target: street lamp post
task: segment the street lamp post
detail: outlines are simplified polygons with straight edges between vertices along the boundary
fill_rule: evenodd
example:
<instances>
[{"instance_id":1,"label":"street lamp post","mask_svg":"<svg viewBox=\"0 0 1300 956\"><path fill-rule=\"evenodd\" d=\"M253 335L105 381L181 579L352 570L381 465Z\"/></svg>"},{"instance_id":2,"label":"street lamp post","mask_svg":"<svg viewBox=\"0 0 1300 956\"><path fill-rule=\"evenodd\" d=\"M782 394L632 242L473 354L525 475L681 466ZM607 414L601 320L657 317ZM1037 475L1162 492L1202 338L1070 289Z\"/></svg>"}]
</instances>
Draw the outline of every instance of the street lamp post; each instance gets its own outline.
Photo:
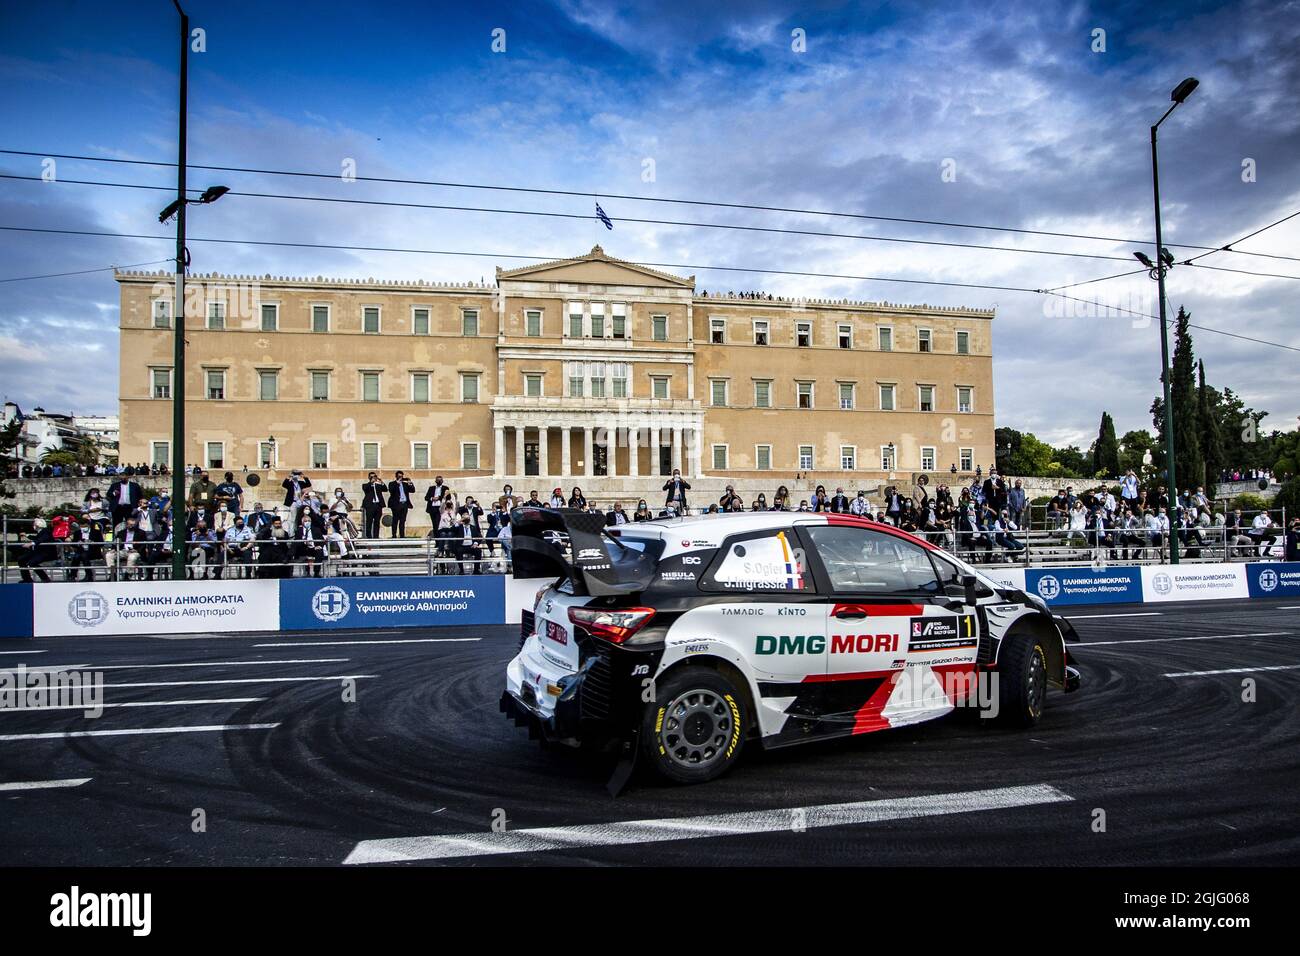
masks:
<instances>
[{"instance_id":1,"label":"street lamp post","mask_svg":"<svg viewBox=\"0 0 1300 956\"><path fill-rule=\"evenodd\" d=\"M1154 263L1142 253L1135 254L1143 264L1149 267L1151 275L1158 283L1158 308L1161 343L1163 394L1164 401L1166 470L1170 511L1176 513L1177 505L1177 489L1174 454L1175 447L1173 418L1171 402L1171 376L1166 315L1165 275L1173 264L1173 258L1163 246L1160 196L1159 189L1157 132L1160 125L1194 90L1200 83L1195 77L1187 77L1171 93L1172 105L1150 129L1155 227L1156 257ZM1170 562L1175 565L1179 563L1179 552L1177 530L1173 523L1171 513L1170 546Z\"/></svg>"},{"instance_id":2,"label":"street lamp post","mask_svg":"<svg viewBox=\"0 0 1300 956\"><path fill-rule=\"evenodd\" d=\"M183 579L186 561L185 536L186 503L185 440L185 276L188 263L185 245L186 205L197 202L207 204L218 200L229 188L222 186L208 187L197 200L187 198L186 180L187 152L187 104L189 29L189 18L177 0L172 0L180 16L180 60L177 198L159 214L160 222L165 222L174 215L178 221L174 270L175 300L173 309L172 442L171 456L172 460L172 580Z\"/></svg>"}]
</instances>

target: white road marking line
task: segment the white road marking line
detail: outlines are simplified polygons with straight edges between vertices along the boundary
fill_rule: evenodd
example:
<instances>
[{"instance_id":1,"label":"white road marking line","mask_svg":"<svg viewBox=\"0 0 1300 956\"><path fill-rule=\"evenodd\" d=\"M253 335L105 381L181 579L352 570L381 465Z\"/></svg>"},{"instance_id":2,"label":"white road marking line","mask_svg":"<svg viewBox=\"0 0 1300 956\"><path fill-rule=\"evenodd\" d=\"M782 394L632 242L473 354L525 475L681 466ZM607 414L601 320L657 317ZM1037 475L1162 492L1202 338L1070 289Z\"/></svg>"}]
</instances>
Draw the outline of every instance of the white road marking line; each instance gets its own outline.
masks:
<instances>
[{"instance_id":1,"label":"white road marking line","mask_svg":"<svg viewBox=\"0 0 1300 956\"><path fill-rule=\"evenodd\" d=\"M324 646L359 645L410 644L433 643L476 642L482 639L481 638L434 638L416 639L331 641L309 642L289 642L256 644L252 647L301 647Z\"/></svg>"},{"instance_id":2,"label":"white road marking line","mask_svg":"<svg viewBox=\"0 0 1300 956\"><path fill-rule=\"evenodd\" d=\"M1275 610L1300 610L1300 606L1280 606L1282 607L1275 608Z\"/></svg>"},{"instance_id":3,"label":"white road marking line","mask_svg":"<svg viewBox=\"0 0 1300 956\"><path fill-rule=\"evenodd\" d=\"M41 673L55 673L63 671L87 669L90 665L78 663L78 664L44 665L29 667L25 665L20 665L26 674ZM19 673L16 668L0 668L0 676L13 676Z\"/></svg>"},{"instance_id":4,"label":"white road marking line","mask_svg":"<svg viewBox=\"0 0 1300 956\"><path fill-rule=\"evenodd\" d=\"M137 701L110 703L96 705L108 708L179 706L213 704L228 704L262 702L267 698L255 697L245 698L226 698L159 701ZM86 704L70 704L68 705L47 705L0 708L0 714L18 712L65 710L83 711L89 709Z\"/></svg>"},{"instance_id":5,"label":"white road marking line","mask_svg":"<svg viewBox=\"0 0 1300 956\"><path fill-rule=\"evenodd\" d=\"M1262 666L1254 667L1245 667L1200 671L1167 673L1161 676L1169 678L1174 678L1200 676L1208 676L1228 674L1263 672L1270 671L1279 671L1300 669L1300 663L1291 665Z\"/></svg>"},{"instance_id":6,"label":"white road marking line","mask_svg":"<svg viewBox=\"0 0 1300 956\"><path fill-rule=\"evenodd\" d=\"M14 655L37 654L48 653L48 649L44 649L42 650L28 650L6 651L0 651L0 655Z\"/></svg>"},{"instance_id":7,"label":"white road marking line","mask_svg":"<svg viewBox=\"0 0 1300 956\"><path fill-rule=\"evenodd\" d=\"M348 662L348 658L328 658L324 659L311 659L232 661L208 661L141 664L120 664L106 665L76 664L52 665L39 669L86 669L96 671L112 670L202 667L291 664L338 663ZM7 670L0 669L0 674L7 673ZM27 672L31 673L34 669L29 667Z\"/></svg>"},{"instance_id":8,"label":"white road marking line","mask_svg":"<svg viewBox=\"0 0 1300 956\"><path fill-rule=\"evenodd\" d=\"M0 791L9 791L76 787L89 782L93 778L70 778L68 779L61 779L34 781L0 783Z\"/></svg>"},{"instance_id":9,"label":"white road marking line","mask_svg":"<svg viewBox=\"0 0 1300 956\"><path fill-rule=\"evenodd\" d=\"M1225 639L1282 636L1296 636L1291 632L1261 632L1257 633L1213 635L1173 637L1152 638L1112 641L1078 642L1071 646L1088 646L1119 645L1158 642L1191 641Z\"/></svg>"},{"instance_id":10,"label":"white road marking line","mask_svg":"<svg viewBox=\"0 0 1300 956\"><path fill-rule=\"evenodd\" d=\"M0 741L10 741L72 738L102 736L120 736L181 733L216 732L239 730L262 730L273 729L279 726L279 722L269 723L182 726L102 730L15 734L0 734Z\"/></svg>"},{"instance_id":11,"label":"white road marking line","mask_svg":"<svg viewBox=\"0 0 1300 956\"><path fill-rule=\"evenodd\" d=\"M1164 612L1128 612L1118 613L1113 613L1091 614L1085 615L1063 614L1068 620L1098 619L1103 618L1118 618L1152 616L1161 616Z\"/></svg>"},{"instance_id":12,"label":"white road marking line","mask_svg":"<svg viewBox=\"0 0 1300 956\"><path fill-rule=\"evenodd\" d=\"M807 828L838 826L1072 801L1072 797L1046 784L794 808L529 829L367 840L359 842L344 861L344 865L446 859L650 843L688 839L790 831L797 810L801 824Z\"/></svg>"},{"instance_id":13,"label":"white road marking line","mask_svg":"<svg viewBox=\"0 0 1300 956\"><path fill-rule=\"evenodd\" d=\"M253 678L177 681L110 683L101 684L105 688L128 688L149 687L194 686L282 682L317 681L334 681L377 678L379 675L360 674L350 675Z\"/></svg>"}]
</instances>

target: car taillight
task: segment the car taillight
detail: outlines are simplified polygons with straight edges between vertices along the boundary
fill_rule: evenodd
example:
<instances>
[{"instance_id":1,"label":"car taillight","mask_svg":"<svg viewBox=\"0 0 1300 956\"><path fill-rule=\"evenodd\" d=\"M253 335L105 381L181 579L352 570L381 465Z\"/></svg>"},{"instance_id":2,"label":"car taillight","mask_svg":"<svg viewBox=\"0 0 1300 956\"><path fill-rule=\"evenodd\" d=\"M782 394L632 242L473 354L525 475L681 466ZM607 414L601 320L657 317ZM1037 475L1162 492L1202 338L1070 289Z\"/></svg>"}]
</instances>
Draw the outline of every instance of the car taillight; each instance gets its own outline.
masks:
<instances>
[{"instance_id":1,"label":"car taillight","mask_svg":"<svg viewBox=\"0 0 1300 956\"><path fill-rule=\"evenodd\" d=\"M594 636L616 643L622 643L634 634L653 618L655 610L651 608L631 608L614 610L582 607L569 608L568 616L572 623L585 629Z\"/></svg>"}]
</instances>

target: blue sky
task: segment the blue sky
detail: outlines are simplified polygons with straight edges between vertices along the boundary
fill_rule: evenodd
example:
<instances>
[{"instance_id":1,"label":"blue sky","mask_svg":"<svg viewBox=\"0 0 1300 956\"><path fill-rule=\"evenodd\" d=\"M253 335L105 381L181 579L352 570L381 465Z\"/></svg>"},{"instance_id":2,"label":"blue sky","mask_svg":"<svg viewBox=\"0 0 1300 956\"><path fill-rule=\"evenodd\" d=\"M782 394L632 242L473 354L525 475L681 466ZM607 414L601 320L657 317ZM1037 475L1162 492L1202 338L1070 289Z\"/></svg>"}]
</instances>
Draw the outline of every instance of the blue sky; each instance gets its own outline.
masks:
<instances>
[{"instance_id":1,"label":"blue sky","mask_svg":"<svg viewBox=\"0 0 1300 956\"><path fill-rule=\"evenodd\" d=\"M207 51L190 56L190 162L337 173L349 158L363 175L519 185L644 196L697 198L1139 238L1152 235L1147 131L1182 76L1198 75L1202 86L1161 130L1166 240L1216 246L1300 209L1300 4L1080 4L582 3L570 0L494 3L287 4L190 0L191 22L206 31ZM624 259L693 264L700 287L995 307L997 423L1087 446L1104 408L1123 430L1151 425L1146 409L1157 387L1158 335L1155 325L1021 292L711 272L718 265L1046 288L1126 270L1121 262L620 222L614 232L577 220L230 197L191 215L191 235L502 253L502 257L428 256L190 243L194 271L478 280L513 254L551 257L583 253L596 241ZM177 18L169 1L4 3L0 11L0 148L124 158L174 160ZM0 283L0 392L24 405L100 414L116 410L117 288L108 271L84 276ZM0 225L168 235L156 219L163 193L0 179ZM1171 305L1186 304L1198 324L1299 347L1295 282L1183 267L1170 275ZM768 226L1128 256L1134 245L603 199L609 215ZM590 199L192 171L191 185L222 182L236 189L590 214ZM1294 428L1300 397L1293 385L1296 353L1201 331L1195 337L1210 378L1272 413L1265 426ZM0 232L0 279L166 259L168 242ZM172 171L58 160L58 178L168 185ZM1113 306L1153 312L1155 286L1144 275L1083 287ZM1300 256L1300 218L1242 244L1244 250ZM1205 264L1300 276L1300 262L1216 253ZM41 157L0 156L0 171L39 176ZM1242 160L1255 161L1256 181L1242 182ZM1105 30L1106 52L1092 51L1094 29ZM496 28L505 30L506 52L490 49ZM806 51L792 50L792 30L805 31ZM654 160L655 181L643 181L646 159Z\"/></svg>"}]
</instances>

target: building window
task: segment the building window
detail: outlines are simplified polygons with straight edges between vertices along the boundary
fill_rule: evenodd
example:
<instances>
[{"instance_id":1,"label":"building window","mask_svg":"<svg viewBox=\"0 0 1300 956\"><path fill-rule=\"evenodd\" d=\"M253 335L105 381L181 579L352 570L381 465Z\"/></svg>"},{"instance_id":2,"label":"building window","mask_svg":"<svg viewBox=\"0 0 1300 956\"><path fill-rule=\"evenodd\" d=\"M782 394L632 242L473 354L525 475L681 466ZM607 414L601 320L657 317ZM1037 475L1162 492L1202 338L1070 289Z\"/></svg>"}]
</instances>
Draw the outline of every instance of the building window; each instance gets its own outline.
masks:
<instances>
[{"instance_id":1,"label":"building window","mask_svg":"<svg viewBox=\"0 0 1300 956\"><path fill-rule=\"evenodd\" d=\"M956 350L957 354L969 354L969 331L957 331L956 336Z\"/></svg>"},{"instance_id":2,"label":"building window","mask_svg":"<svg viewBox=\"0 0 1300 956\"><path fill-rule=\"evenodd\" d=\"M568 304L569 326L569 336L572 338L579 338L583 337L583 309L581 303L572 302Z\"/></svg>"},{"instance_id":3,"label":"building window","mask_svg":"<svg viewBox=\"0 0 1300 956\"><path fill-rule=\"evenodd\" d=\"M798 470L805 471L813 469L814 465L814 446L810 445L800 445L798 449Z\"/></svg>"},{"instance_id":4,"label":"building window","mask_svg":"<svg viewBox=\"0 0 1300 956\"><path fill-rule=\"evenodd\" d=\"M771 408L771 382L767 380L762 381L754 381L755 393L754 404L756 408Z\"/></svg>"},{"instance_id":5,"label":"building window","mask_svg":"<svg viewBox=\"0 0 1300 956\"><path fill-rule=\"evenodd\" d=\"M753 326L754 344L762 346L768 345L769 339L769 322L766 320L753 320Z\"/></svg>"},{"instance_id":6,"label":"building window","mask_svg":"<svg viewBox=\"0 0 1300 956\"><path fill-rule=\"evenodd\" d=\"M411 468L418 470L426 470L430 468L430 442L417 441L411 443Z\"/></svg>"},{"instance_id":7,"label":"building window","mask_svg":"<svg viewBox=\"0 0 1300 956\"><path fill-rule=\"evenodd\" d=\"M414 334L419 335L428 335L430 332L430 310L427 308L413 308L412 313L412 329Z\"/></svg>"},{"instance_id":8,"label":"building window","mask_svg":"<svg viewBox=\"0 0 1300 956\"><path fill-rule=\"evenodd\" d=\"M411 394L412 402L417 403L427 403L431 401L430 373L424 372L412 374L412 387Z\"/></svg>"},{"instance_id":9,"label":"building window","mask_svg":"<svg viewBox=\"0 0 1300 956\"><path fill-rule=\"evenodd\" d=\"M278 372L274 370L258 370L259 392L259 400L264 401L278 401Z\"/></svg>"},{"instance_id":10,"label":"building window","mask_svg":"<svg viewBox=\"0 0 1300 956\"><path fill-rule=\"evenodd\" d=\"M210 302L207 307L207 329L212 330L224 330L225 326L225 304L220 302Z\"/></svg>"},{"instance_id":11,"label":"building window","mask_svg":"<svg viewBox=\"0 0 1300 956\"><path fill-rule=\"evenodd\" d=\"M318 470L324 470L329 468L329 444L326 442L312 442L310 447L311 463L310 468Z\"/></svg>"},{"instance_id":12,"label":"building window","mask_svg":"<svg viewBox=\"0 0 1300 956\"><path fill-rule=\"evenodd\" d=\"M160 299L152 302L152 323L155 328L171 328L171 301Z\"/></svg>"},{"instance_id":13,"label":"building window","mask_svg":"<svg viewBox=\"0 0 1300 956\"><path fill-rule=\"evenodd\" d=\"M310 372L311 382L311 401L328 401L330 396L330 372L321 370L314 370Z\"/></svg>"},{"instance_id":14,"label":"building window","mask_svg":"<svg viewBox=\"0 0 1300 956\"><path fill-rule=\"evenodd\" d=\"M771 445L755 445L755 464L756 470L761 470L766 471L771 469Z\"/></svg>"},{"instance_id":15,"label":"building window","mask_svg":"<svg viewBox=\"0 0 1300 956\"><path fill-rule=\"evenodd\" d=\"M889 471L894 471L896 460L894 445L889 445L881 446L881 464L882 470Z\"/></svg>"},{"instance_id":16,"label":"building window","mask_svg":"<svg viewBox=\"0 0 1300 956\"><path fill-rule=\"evenodd\" d=\"M970 387L957 387L957 404L959 413L971 413L973 404L973 389Z\"/></svg>"},{"instance_id":17,"label":"building window","mask_svg":"<svg viewBox=\"0 0 1300 956\"><path fill-rule=\"evenodd\" d=\"M841 470L852 471L856 468L856 446L840 446L840 464Z\"/></svg>"},{"instance_id":18,"label":"building window","mask_svg":"<svg viewBox=\"0 0 1300 956\"><path fill-rule=\"evenodd\" d=\"M220 442L207 442L205 459L207 468L212 469L221 469L225 467L224 458L224 443Z\"/></svg>"},{"instance_id":19,"label":"building window","mask_svg":"<svg viewBox=\"0 0 1300 956\"><path fill-rule=\"evenodd\" d=\"M855 385L852 383L839 383L839 401L841 410L852 410L855 406Z\"/></svg>"},{"instance_id":20,"label":"building window","mask_svg":"<svg viewBox=\"0 0 1300 956\"><path fill-rule=\"evenodd\" d=\"M363 310L363 332L370 334L378 334L380 331L380 307L365 307Z\"/></svg>"},{"instance_id":21,"label":"building window","mask_svg":"<svg viewBox=\"0 0 1300 956\"><path fill-rule=\"evenodd\" d=\"M312 331L316 333L325 333L329 332L330 324L330 308L326 305L316 305L312 307Z\"/></svg>"},{"instance_id":22,"label":"building window","mask_svg":"<svg viewBox=\"0 0 1300 956\"><path fill-rule=\"evenodd\" d=\"M669 399L669 378L662 376L655 376L651 378L652 384L652 397L656 399Z\"/></svg>"},{"instance_id":23,"label":"building window","mask_svg":"<svg viewBox=\"0 0 1300 956\"><path fill-rule=\"evenodd\" d=\"M724 471L728 470L728 446L724 444L714 444L712 447L712 468L716 471Z\"/></svg>"},{"instance_id":24,"label":"building window","mask_svg":"<svg viewBox=\"0 0 1300 956\"><path fill-rule=\"evenodd\" d=\"M812 346L812 323L806 321L796 322L796 343L797 347L807 348Z\"/></svg>"},{"instance_id":25,"label":"building window","mask_svg":"<svg viewBox=\"0 0 1300 956\"><path fill-rule=\"evenodd\" d=\"M611 334L614 339L624 339L627 337L626 318L626 305L621 303L614 303L612 306L611 325Z\"/></svg>"},{"instance_id":26,"label":"building window","mask_svg":"<svg viewBox=\"0 0 1300 956\"><path fill-rule=\"evenodd\" d=\"M931 472L935 470L936 449L931 446L923 446L921 449L921 471Z\"/></svg>"},{"instance_id":27,"label":"building window","mask_svg":"<svg viewBox=\"0 0 1300 956\"><path fill-rule=\"evenodd\" d=\"M541 336L542 332L542 312L539 310L526 310L525 315L525 335L535 337Z\"/></svg>"},{"instance_id":28,"label":"building window","mask_svg":"<svg viewBox=\"0 0 1300 956\"><path fill-rule=\"evenodd\" d=\"M838 326L838 347L841 349L852 349L853 345L852 326L848 324L842 324Z\"/></svg>"},{"instance_id":29,"label":"building window","mask_svg":"<svg viewBox=\"0 0 1300 956\"><path fill-rule=\"evenodd\" d=\"M464 336L471 337L479 335L479 310L475 309L466 309L462 311L462 333Z\"/></svg>"},{"instance_id":30,"label":"building window","mask_svg":"<svg viewBox=\"0 0 1300 956\"><path fill-rule=\"evenodd\" d=\"M652 337L654 341L667 341L668 337L668 319L667 315L654 315L652 318Z\"/></svg>"},{"instance_id":31,"label":"building window","mask_svg":"<svg viewBox=\"0 0 1300 956\"><path fill-rule=\"evenodd\" d=\"M725 344L726 322L725 318L710 318L710 340L711 344Z\"/></svg>"},{"instance_id":32,"label":"building window","mask_svg":"<svg viewBox=\"0 0 1300 956\"><path fill-rule=\"evenodd\" d=\"M264 469L276 468L278 456L278 445L274 443L264 441L259 443L259 450L258 455L260 467Z\"/></svg>"},{"instance_id":33,"label":"building window","mask_svg":"<svg viewBox=\"0 0 1300 956\"><path fill-rule=\"evenodd\" d=\"M973 448L961 448L959 451L959 469L964 472L970 472L973 468Z\"/></svg>"},{"instance_id":34,"label":"building window","mask_svg":"<svg viewBox=\"0 0 1300 956\"><path fill-rule=\"evenodd\" d=\"M378 442L362 442L362 467L365 469L377 469L381 467L380 462L380 446Z\"/></svg>"},{"instance_id":35,"label":"building window","mask_svg":"<svg viewBox=\"0 0 1300 956\"><path fill-rule=\"evenodd\" d=\"M167 441L153 441L151 444L151 464L160 466L165 465L170 467L170 443Z\"/></svg>"},{"instance_id":36,"label":"building window","mask_svg":"<svg viewBox=\"0 0 1300 956\"><path fill-rule=\"evenodd\" d=\"M461 399L463 403L477 403L479 400L479 373L461 373Z\"/></svg>"},{"instance_id":37,"label":"building window","mask_svg":"<svg viewBox=\"0 0 1300 956\"><path fill-rule=\"evenodd\" d=\"M537 373L524 374L525 396L532 397L541 397L543 394L543 376Z\"/></svg>"},{"instance_id":38,"label":"building window","mask_svg":"<svg viewBox=\"0 0 1300 956\"><path fill-rule=\"evenodd\" d=\"M361 372L361 384L362 400L366 402L378 402L380 399L380 373L375 371Z\"/></svg>"},{"instance_id":39,"label":"building window","mask_svg":"<svg viewBox=\"0 0 1300 956\"><path fill-rule=\"evenodd\" d=\"M570 373L568 377L569 385L569 397L583 397L585 390L585 383L584 370L582 365L576 365L571 367Z\"/></svg>"},{"instance_id":40,"label":"building window","mask_svg":"<svg viewBox=\"0 0 1300 956\"><path fill-rule=\"evenodd\" d=\"M480 468L479 459L479 444L474 442L463 442L461 445L461 466L462 470L477 470Z\"/></svg>"},{"instance_id":41,"label":"building window","mask_svg":"<svg viewBox=\"0 0 1300 956\"><path fill-rule=\"evenodd\" d=\"M727 388L728 384L726 380L715 379L710 381L711 395L711 405L719 407L727 406Z\"/></svg>"},{"instance_id":42,"label":"building window","mask_svg":"<svg viewBox=\"0 0 1300 956\"><path fill-rule=\"evenodd\" d=\"M892 351L892 327L878 327L878 348L882 351Z\"/></svg>"},{"instance_id":43,"label":"building window","mask_svg":"<svg viewBox=\"0 0 1300 956\"><path fill-rule=\"evenodd\" d=\"M151 394L154 399L171 399L171 368L156 368L151 370Z\"/></svg>"},{"instance_id":44,"label":"building window","mask_svg":"<svg viewBox=\"0 0 1300 956\"><path fill-rule=\"evenodd\" d=\"M206 379L206 392L208 400L224 400L225 396L225 370L207 370L205 375Z\"/></svg>"},{"instance_id":45,"label":"building window","mask_svg":"<svg viewBox=\"0 0 1300 956\"><path fill-rule=\"evenodd\" d=\"M262 303L260 307L261 327L261 331L266 332L273 332L278 331L278 305Z\"/></svg>"},{"instance_id":46,"label":"building window","mask_svg":"<svg viewBox=\"0 0 1300 956\"><path fill-rule=\"evenodd\" d=\"M796 382L797 398L797 407L801 409L810 409L814 407L813 383L809 382Z\"/></svg>"},{"instance_id":47,"label":"building window","mask_svg":"<svg viewBox=\"0 0 1300 956\"><path fill-rule=\"evenodd\" d=\"M605 363L592 363L589 367L589 372L592 398L604 398L606 382L605 378L606 372Z\"/></svg>"},{"instance_id":48,"label":"building window","mask_svg":"<svg viewBox=\"0 0 1300 956\"><path fill-rule=\"evenodd\" d=\"M612 372L612 376L613 398L628 398L629 366L625 363L617 363L611 366Z\"/></svg>"},{"instance_id":49,"label":"building window","mask_svg":"<svg viewBox=\"0 0 1300 956\"><path fill-rule=\"evenodd\" d=\"M891 411L895 409L895 385L879 385L879 402L881 411Z\"/></svg>"},{"instance_id":50,"label":"building window","mask_svg":"<svg viewBox=\"0 0 1300 956\"><path fill-rule=\"evenodd\" d=\"M604 338L605 334L604 309L603 303L591 303L590 308L590 321L591 337L596 338Z\"/></svg>"},{"instance_id":51,"label":"building window","mask_svg":"<svg viewBox=\"0 0 1300 956\"><path fill-rule=\"evenodd\" d=\"M923 353L928 353L932 351L931 329L918 329L918 350Z\"/></svg>"},{"instance_id":52,"label":"building window","mask_svg":"<svg viewBox=\"0 0 1300 956\"><path fill-rule=\"evenodd\" d=\"M927 385L918 386L919 410L923 412L930 412L934 411L934 387Z\"/></svg>"}]
</instances>

